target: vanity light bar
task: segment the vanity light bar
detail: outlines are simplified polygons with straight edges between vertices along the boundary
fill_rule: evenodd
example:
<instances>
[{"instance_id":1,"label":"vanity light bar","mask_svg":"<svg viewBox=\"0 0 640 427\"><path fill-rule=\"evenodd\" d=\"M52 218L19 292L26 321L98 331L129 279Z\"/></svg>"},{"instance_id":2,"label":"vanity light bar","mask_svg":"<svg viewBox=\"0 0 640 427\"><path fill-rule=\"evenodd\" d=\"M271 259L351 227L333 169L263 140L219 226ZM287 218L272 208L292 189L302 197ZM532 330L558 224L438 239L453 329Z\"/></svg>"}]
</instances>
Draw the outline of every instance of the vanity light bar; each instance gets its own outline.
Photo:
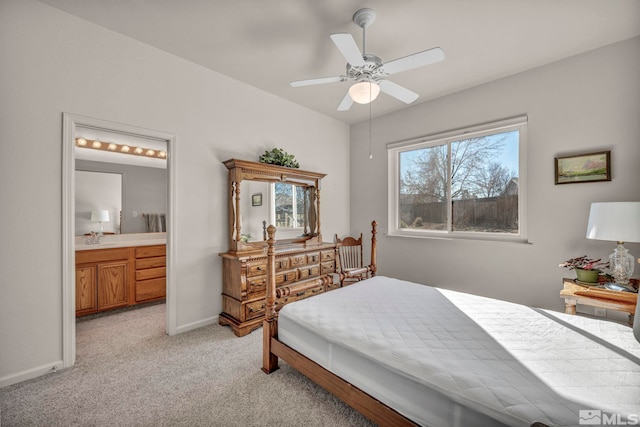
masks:
<instances>
[{"instance_id":1,"label":"vanity light bar","mask_svg":"<svg viewBox=\"0 0 640 427\"><path fill-rule=\"evenodd\" d=\"M144 157L156 158L166 160L167 156L166 151L140 147L101 141L82 138L75 138L76 146L83 148L93 149L111 152L116 152L125 154L136 155Z\"/></svg>"}]
</instances>

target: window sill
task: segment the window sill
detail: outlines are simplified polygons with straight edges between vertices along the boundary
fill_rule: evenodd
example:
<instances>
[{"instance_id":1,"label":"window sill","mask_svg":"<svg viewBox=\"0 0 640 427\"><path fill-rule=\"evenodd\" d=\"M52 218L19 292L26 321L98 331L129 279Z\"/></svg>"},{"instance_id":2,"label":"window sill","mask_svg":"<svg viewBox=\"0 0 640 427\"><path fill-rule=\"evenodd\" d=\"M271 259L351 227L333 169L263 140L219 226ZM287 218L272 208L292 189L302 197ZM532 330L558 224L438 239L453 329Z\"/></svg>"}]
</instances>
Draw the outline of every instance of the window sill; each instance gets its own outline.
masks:
<instances>
[{"instance_id":1,"label":"window sill","mask_svg":"<svg viewBox=\"0 0 640 427\"><path fill-rule=\"evenodd\" d=\"M407 232L395 231L387 234L387 237L411 238L420 239L437 240L460 241L482 242L489 243L504 243L522 245L530 245L532 244L525 238L519 236L517 237L510 237L494 235L482 236L475 236L464 234L457 234L453 235L444 233L440 234L435 233L413 232Z\"/></svg>"}]
</instances>

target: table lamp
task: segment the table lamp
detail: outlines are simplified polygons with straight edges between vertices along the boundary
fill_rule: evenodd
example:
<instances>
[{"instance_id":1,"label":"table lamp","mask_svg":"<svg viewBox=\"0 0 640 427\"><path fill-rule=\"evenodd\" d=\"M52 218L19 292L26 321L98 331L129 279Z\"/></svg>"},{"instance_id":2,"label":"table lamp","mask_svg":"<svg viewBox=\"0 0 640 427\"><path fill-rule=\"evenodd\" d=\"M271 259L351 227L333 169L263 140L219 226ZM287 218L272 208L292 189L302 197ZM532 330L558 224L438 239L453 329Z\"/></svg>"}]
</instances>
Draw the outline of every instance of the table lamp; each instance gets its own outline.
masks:
<instances>
[{"instance_id":1,"label":"table lamp","mask_svg":"<svg viewBox=\"0 0 640 427\"><path fill-rule=\"evenodd\" d=\"M103 222L109 222L109 211L107 210L93 210L91 213L91 222L98 222L99 224L99 230L98 235L101 236L103 235Z\"/></svg>"},{"instance_id":2,"label":"table lamp","mask_svg":"<svg viewBox=\"0 0 640 427\"><path fill-rule=\"evenodd\" d=\"M607 202L605 203L592 203L589 218L586 237L590 239L616 241L618 245L609 257L611 271L616 283L625 286L629 284L629 278L633 275L635 258L623 246L623 242L640 242L640 202Z\"/></svg>"}]
</instances>

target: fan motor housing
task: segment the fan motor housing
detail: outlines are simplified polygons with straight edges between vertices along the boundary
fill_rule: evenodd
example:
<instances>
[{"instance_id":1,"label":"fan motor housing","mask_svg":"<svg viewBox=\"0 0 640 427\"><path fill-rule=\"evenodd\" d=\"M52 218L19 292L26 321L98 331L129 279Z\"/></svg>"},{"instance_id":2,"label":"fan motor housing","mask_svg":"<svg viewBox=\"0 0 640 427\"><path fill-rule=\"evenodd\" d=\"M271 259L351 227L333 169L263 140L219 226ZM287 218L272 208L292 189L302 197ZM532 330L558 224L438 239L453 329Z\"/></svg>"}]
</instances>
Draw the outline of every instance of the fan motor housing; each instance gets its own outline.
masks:
<instances>
[{"instance_id":1,"label":"fan motor housing","mask_svg":"<svg viewBox=\"0 0 640 427\"><path fill-rule=\"evenodd\" d=\"M369 80L373 81L386 76L381 67L383 64L382 60L377 56L370 54L364 54L363 58L365 62L365 66L354 66L350 64L347 64L347 77L356 81L363 80Z\"/></svg>"}]
</instances>

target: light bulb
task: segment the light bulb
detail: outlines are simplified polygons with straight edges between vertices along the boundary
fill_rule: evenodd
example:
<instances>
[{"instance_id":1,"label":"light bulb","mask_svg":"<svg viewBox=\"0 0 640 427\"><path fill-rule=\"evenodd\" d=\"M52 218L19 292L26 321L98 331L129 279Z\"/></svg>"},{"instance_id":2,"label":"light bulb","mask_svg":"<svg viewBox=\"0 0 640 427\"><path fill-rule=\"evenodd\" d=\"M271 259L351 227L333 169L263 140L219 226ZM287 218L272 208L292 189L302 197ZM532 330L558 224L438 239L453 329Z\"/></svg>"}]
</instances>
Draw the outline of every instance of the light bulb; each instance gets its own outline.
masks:
<instances>
[{"instance_id":1,"label":"light bulb","mask_svg":"<svg viewBox=\"0 0 640 427\"><path fill-rule=\"evenodd\" d=\"M92 147L95 148L100 148L101 146L102 145L100 141L96 140L94 142L93 140Z\"/></svg>"},{"instance_id":2,"label":"light bulb","mask_svg":"<svg viewBox=\"0 0 640 427\"><path fill-rule=\"evenodd\" d=\"M360 104L367 104L371 102L376 99L380 91L380 88L378 84L367 81L361 81L351 86L349 90L349 94L353 101Z\"/></svg>"},{"instance_id":3,"label":"light bulb","mask_svg":"<svg viewBox=\"0 0 640 427\"><path fill-rule=\"evenodd\" d=\"M83 138L78 138L76 141L78 146L86 146L87 144L87 140Z\"/></svg>"},{"instance_id":4,"label":"light bulb","mask_svg":"<svg viewBox=\"0 0 640 427\"><path fill-rule=\"evenodd\" d=\"M117 145L115 143L111 143L108 145L108 149L112 151L113 151L117 149Z\"/></svg>"}]
</instances>

